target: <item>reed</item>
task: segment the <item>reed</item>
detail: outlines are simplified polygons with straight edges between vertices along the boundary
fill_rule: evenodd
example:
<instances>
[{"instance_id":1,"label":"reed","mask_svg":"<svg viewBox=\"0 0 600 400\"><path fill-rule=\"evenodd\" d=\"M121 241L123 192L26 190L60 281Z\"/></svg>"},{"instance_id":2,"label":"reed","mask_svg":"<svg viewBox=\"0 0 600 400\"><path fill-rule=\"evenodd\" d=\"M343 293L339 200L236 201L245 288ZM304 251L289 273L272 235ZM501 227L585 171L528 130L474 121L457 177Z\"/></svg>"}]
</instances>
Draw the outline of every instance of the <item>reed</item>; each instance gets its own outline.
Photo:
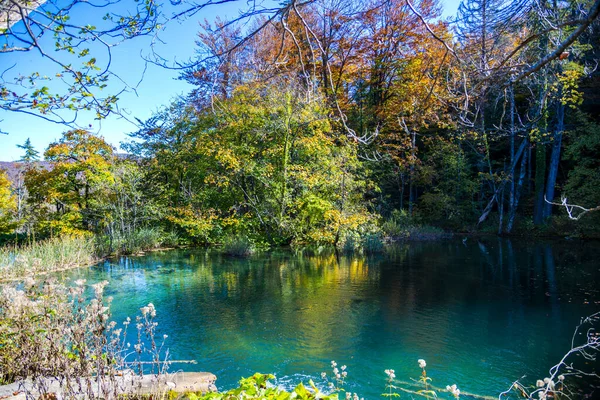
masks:
<instances>
[{"instance_id":1,"label":"reed","mask_svg":"<svg viewBox=\"0 0 600 400\"><path fill-rule=\"evenodd\" d=\"M29 275L37 275L72 268L78 266L93 264L98 261L93 238L81 236L65 236L58 238L53 238L21 246L12 246L0 248L0 280L10 280Z\"/></svg>"}]
</instances>

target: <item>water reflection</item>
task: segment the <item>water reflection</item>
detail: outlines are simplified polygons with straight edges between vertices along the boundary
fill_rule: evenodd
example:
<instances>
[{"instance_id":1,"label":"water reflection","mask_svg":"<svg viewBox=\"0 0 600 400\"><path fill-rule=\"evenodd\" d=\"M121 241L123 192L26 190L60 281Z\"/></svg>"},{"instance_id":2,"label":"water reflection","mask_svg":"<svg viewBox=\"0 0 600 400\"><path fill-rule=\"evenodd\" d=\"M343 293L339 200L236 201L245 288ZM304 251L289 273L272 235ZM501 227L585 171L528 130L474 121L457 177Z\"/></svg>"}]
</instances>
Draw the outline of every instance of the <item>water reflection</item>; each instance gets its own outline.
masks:
<instances>
[{"instance_id":1,"label":"water reflection","mask_svg":"<svg viewBox=\"0 0 600 400\"><path fill-rule=\"evenodd\" d=\"M161 331L169 334L172 359L198 359L201 368L217 373L220 387L229 387L239 378L257 371L274 373L281 377L298 374L311 376L316 380L332 359L347 365L352 389L369 398L379 397L384 384L383 368L395 368L398 378L418 377L417 358L426 358L430 375L438 387L457 382L464 391L491 394L501 392L515 379L525 374L535 379L543 376L569 346L572 330L581 317L599 309L599 248L592 243L525 242L490 238L398 245L378 257L340 257L333 253L307 254L279 251L242 259L227 258L213 251L172 251L116 260L76 274L85 274L88 280L109 279L109 290L114 297L114 315L117 321L135 313L140 306L152 301L158 309Z\"/></svg>"}]
</instances>

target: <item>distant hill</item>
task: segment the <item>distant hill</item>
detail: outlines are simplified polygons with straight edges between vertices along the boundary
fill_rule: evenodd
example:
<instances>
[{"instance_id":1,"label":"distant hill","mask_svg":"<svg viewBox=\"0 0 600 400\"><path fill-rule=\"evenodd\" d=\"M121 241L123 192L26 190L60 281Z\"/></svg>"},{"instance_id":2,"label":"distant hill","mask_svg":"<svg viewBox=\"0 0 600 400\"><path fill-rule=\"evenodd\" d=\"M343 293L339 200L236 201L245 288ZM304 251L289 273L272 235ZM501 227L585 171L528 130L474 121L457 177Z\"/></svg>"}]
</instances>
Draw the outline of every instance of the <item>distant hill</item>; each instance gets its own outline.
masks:
<instances>
[{"instance_id":1,"label":"distant hill","mask_svg":"<svg viewBox=\"0 0 600 400\"><path fill-rule=\"evenodd\" d=\"M4 161L0 161L0 169L7 171L9 180L12 182L16 181L20 170L24 170L24 163L18 162ZM35 165L44 169L51 169L51 163L47 161L36 161Z\"/></svg>"}]
</instances>

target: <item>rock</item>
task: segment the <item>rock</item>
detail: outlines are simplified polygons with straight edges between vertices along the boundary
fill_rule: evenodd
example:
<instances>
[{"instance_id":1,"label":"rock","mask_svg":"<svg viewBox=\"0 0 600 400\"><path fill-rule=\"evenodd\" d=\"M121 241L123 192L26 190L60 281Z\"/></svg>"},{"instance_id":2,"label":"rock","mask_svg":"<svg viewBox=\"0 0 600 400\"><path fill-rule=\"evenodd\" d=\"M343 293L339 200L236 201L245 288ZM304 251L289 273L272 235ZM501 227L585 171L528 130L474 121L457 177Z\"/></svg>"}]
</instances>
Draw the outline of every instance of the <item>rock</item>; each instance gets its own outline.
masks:
<instances>
[{"instance_id":1,"label":"rock","mask_svg":"<svg viewBox=\"0 0 600 400\"><path fill-rule=\"evenodd\" d=\"M153 375L136 375L132 371L111 379L107 377L100 382L95 377L89 378L94 395L98 397L103 394L132 394L139 395L158 394L172 392L181 394L190 392L199 393L215 392L217 390L215 384L216 378L214 374L206 372L181 372L157 376ZM0 399L23 400L27 398L26 394L34 398L59 400L65 398L63 389L64 385L56 378L45 378L36 386L31 380L25 380L8 385L0 386ZM75 392L80 392L79 398L86 398L88 378L74 379L70 383ZM40 392L39 387L45 387L45 394ZM76 390L81 386L82 390Z\"/></svg>"}]
</instances>

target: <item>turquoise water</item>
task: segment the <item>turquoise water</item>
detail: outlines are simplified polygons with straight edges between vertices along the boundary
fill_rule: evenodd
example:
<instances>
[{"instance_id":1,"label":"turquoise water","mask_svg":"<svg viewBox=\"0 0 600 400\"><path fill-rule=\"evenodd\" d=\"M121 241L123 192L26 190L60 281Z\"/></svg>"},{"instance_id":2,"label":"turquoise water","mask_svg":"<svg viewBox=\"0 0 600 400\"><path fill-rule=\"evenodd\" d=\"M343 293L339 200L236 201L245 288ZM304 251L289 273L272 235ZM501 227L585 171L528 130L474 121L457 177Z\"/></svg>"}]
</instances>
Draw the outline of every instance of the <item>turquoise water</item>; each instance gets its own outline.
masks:
<instances>
[{"instance_id":1,"label":"turquoise water","mask_svg":"<svg viewBox=\"0 0 600 400\"><path fill-rule=\"evenodd\" d=\"M396 369L397 379L406 381L421 376L416 360L424 358L434 385L441 387L455 383L465 392L496 396L523 375L529 383L546 376L549 368L569 349L572 333L580 318L600 310L600 247L598 243L560 242L528 243L491 238L397 245L386 254L374 257L337 257L333 254L305 255L283 250L256 255L247 259L228 258L215 251L195 250L168 251L104 262L93 268L69 273L72 278L85 277L88 281L109 280L108 292L113 298L113 318L118 321L137 314L140 307L152 301L157 309L159 334L169 334L167 342L172 359L196 359L199 365L174 365L171 369L206 370L218 375L217 387L230 389L240 377L259 372L275 374L282 385L293 385L311 378L319 383L321 371L330 373L330 360L348 366L347 388L368 399L379 398L385 386L384 368Z\"/></svg>"}]
</instances>

